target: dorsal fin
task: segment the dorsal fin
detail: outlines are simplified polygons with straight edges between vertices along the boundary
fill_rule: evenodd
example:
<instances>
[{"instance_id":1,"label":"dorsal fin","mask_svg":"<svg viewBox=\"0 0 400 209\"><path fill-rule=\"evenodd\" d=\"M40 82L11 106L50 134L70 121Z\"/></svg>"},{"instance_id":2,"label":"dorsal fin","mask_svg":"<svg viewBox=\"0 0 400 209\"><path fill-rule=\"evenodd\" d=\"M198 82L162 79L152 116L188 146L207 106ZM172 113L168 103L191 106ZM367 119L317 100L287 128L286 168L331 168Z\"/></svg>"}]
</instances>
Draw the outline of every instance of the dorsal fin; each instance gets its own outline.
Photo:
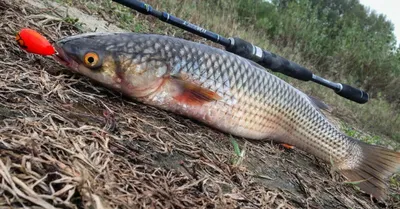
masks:
<instances>
[{"instance_id":1,"label":"dorsal fin","mask_svg":"<svg viewBox=\"0 0 400 209\"><path fill-rule=\"evenodd\" d=\"M322 113L320 110L324 110L328 112L331 112L332 111L330 107L326 104L320 100L312 96L310 96L308 95L296 88L297 92L305 96L316 109Z\"/></svg>"},{"instance_id":2,"label":"dorsal fin","mask_svg":"<svg viewBox=\"0 0 400 209\"><path fill-rule=\"evenodd\" d=\"M255 62L251 60L247 59L246 59L250 64L257 68L260 68L268 71L266 68Z\"/></svg>"},{"instance_id":3,"label":"dorsal fin","mask_svg":"<svg viewBox=\"0 0 400 209\"><path fill-rule=\"evenodd\" d=\"M314 97L307 95L306 95L311 102L317 109L321 109L329 112L331 111L331 108L326 104L320 100Z\"/></svg>"}]
</instances>

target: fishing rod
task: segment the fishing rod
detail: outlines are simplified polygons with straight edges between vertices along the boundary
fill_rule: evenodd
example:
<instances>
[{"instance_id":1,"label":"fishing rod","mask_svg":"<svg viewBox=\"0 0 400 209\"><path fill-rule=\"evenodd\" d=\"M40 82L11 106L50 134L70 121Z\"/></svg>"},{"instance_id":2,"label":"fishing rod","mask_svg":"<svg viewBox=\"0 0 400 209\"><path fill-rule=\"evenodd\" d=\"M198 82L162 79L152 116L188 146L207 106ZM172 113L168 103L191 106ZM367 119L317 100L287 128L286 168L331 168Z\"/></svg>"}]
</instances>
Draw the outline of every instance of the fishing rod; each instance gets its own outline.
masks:
<instances>
[{"instance_id":1,"label":"fishing rod","mask_svg":"<svg viewBox=\"0 0 400 209\"><path fill-rule=\"evenodd\" d=\"M155 16L162 21L173 25L224 46L227 51L253 61L270 70L304 81L312 81L319 84L334 90L335 93L345 98L361 104L368 102L370 96L366 92L346 84L333 82L316 75L306 68L273 53L263 49L237 37L226 38L220 35L200 27L187 21L178 18L166 12L162 12L155 10L152 6L137 0L112 0L115 2L135 10L143 14Z\"/></svg>"}]
</instances>

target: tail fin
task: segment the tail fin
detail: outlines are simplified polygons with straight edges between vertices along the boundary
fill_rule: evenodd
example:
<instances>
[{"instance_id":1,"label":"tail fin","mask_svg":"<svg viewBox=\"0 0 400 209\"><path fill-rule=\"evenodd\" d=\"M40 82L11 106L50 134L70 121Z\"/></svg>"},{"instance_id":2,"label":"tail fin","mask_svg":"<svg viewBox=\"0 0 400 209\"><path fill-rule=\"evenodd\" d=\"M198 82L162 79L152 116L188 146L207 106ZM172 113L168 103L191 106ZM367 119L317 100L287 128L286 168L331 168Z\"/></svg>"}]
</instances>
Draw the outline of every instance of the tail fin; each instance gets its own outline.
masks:
<instances>
[{"instance_id":1,"label":"tail fin","mask_svg":"<svg viewBox=\"0 0 400 209\"><path fill-rule=\"evenodd\" d=\"M341 170L341 173L351 181L359 182L358 187L364 191L374 196L377 200L382 200L386 199L387 195L388 184L386 183L388 178L394 173L400 170L400 153L382 147L371 145L349 137L349 138L361 148L360 157L356 167L346 170Z\"/></svg>"}]
</instances>

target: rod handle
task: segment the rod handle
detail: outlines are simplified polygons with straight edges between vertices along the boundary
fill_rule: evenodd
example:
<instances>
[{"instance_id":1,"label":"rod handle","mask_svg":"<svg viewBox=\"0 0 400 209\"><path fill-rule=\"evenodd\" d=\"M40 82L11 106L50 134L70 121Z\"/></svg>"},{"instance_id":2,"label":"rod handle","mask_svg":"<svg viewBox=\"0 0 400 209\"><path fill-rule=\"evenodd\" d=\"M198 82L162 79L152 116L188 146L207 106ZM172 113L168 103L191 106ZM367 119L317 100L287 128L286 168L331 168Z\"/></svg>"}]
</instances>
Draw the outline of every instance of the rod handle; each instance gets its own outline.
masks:
<instances>
[{"instance_id":1,"label":"rod handle","mask_svg":"<svg viewBox=\"0 0 400 209\"><path fill-rule=\"evenodd\" d=\"M305 81L312 81L325 86L332 89L339 95L343 97L358 103L363 104L369 101L369 96L366 92L348 85L339 83L332 82L315 75L309 70L297 64L277 55L266 50L264 50L246 41L236 37L232 38L228 38L231 40L231 45L227 46L226 50L233 53L248 59L256 62L266 68L270 69L275 72L278 72L297 79Z\"/></svg>"},{"instance_id":2,"label":"rod handle","mask_svg":"<svg viewBox=\"0 0 400 209\"><path fill-rule=\"evenodd\" d=\"M231 41L231 45L225 48L226 50L233 53L248 59L256 62L266 68L270 69L275 72L278 72L297 79L305 81L308 81L312 79L312 72L305 68L301 66L282 57L268 51L260 48L240 38L235 37L233 38L229 38Z\"/></svg>"},{"instance_id":3,"label":"rod handle","mask_svg":"<svg viewBox=\"0 0 400 209\"><path fill-rule=\"evenodd\" d=\"M337 94L343 97L361 104L368 102L369 98L369 96L367 92L361 90L345 84L341 84L341 83L339 84L343 87L340 89L335 91Z\"/></svg>"}]
</instances>

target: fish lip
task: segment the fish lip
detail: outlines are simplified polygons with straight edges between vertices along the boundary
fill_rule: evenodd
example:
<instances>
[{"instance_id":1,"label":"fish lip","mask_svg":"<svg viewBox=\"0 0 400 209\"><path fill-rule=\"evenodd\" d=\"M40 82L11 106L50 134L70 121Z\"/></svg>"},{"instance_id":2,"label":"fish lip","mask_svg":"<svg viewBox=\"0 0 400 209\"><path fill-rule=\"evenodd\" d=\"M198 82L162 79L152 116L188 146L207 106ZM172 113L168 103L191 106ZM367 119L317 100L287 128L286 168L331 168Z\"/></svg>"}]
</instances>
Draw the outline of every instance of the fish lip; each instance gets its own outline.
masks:
<instances>
[{"instance_id":1,"label":"fish lip","mask_svg":"<svg viewBox=\"0 0 400 209\"><path fill-rule=\"evenodd\" d=\"M57 61L64 65L68 66L70 64L71 60L65 53L64 50L60 47L56 45L57 46L54 46L56 53L54 57L55 57Z\"/></svg>"},{"instance_id":2,"label":"fish lip","mask_svg":"<svg viewBox=\"0 0 400 209\"><path fill-rule=\"evenodd\" d=\"M56 44L54 47L56 52L56 54L54 56L55 60L59 62L61 64L67 67L76 71L78 71L78 63L77 63L70 57L66 54L62 47L61 47Z\"/></svg>"}]
</instances>

